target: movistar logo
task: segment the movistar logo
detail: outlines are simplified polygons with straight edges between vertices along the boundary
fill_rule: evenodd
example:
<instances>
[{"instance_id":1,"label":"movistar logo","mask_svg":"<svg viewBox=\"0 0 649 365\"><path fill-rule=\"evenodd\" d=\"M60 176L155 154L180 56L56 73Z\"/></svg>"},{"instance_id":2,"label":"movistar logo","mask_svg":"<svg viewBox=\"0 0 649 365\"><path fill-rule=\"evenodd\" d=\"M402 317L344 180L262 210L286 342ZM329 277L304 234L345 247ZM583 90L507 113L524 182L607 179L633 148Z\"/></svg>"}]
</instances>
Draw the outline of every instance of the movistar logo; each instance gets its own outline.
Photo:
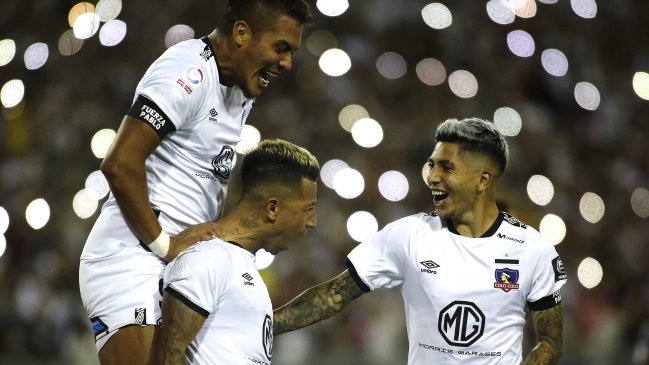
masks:
<instances>
[{"instance_id":1,"label":"movistar logo","mask_svg":"<svg viewBox=\"0 0 649 365\"><path fill-rule=\"evenodd\" d=\"M498 233L497 236L499 238L514 241L522 244L523 242L524 244L524 240L518 239L512 237L508 237L508 236L504 234Z\"/></svg>"}]
</instances>

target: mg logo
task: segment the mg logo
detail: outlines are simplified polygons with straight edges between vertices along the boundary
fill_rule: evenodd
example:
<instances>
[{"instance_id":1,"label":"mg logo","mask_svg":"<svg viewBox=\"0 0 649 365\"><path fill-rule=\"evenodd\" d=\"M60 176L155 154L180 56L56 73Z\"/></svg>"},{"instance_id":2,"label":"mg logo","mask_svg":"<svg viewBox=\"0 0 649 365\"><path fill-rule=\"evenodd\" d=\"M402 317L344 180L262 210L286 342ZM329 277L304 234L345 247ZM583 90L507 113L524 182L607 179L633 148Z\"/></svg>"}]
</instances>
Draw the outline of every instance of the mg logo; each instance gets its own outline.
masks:
<instances>
[{"instance_id":1,"label":"mg logo","mask_svg":"<svg viewBox=\"0 0 649 365\"><path fill-rule=\"evenodd\" d=\"M449 345L465 347L471 346L474 343L483 335L485 324L485 317L481 310L474 303L466 301L454 301L444 308L440 313L438 321L438 330L445 340Z\"/></svg>"}]
</instances>

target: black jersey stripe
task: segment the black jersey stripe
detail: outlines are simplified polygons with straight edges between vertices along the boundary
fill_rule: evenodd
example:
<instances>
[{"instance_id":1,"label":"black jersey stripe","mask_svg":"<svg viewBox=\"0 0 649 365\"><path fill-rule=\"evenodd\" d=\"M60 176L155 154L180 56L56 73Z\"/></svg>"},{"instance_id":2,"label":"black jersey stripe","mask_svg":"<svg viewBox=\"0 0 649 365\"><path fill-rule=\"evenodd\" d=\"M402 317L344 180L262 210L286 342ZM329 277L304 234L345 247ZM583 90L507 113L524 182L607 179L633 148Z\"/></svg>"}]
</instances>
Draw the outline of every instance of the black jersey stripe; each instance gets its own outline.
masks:
<instances>
[{"instance_id":1,"label":"black jersey stripe","mask_svg":"<svg viewBox=\"0 0 649 365\"><path fill-rule=\"evenodd\" d=\"M206 318L210 315L210 312L201 307L193 302L181 293L175 289L170 285L165 288L165 292L169 293L182 302L190 308Z\"/></svg>"}]
</instances>

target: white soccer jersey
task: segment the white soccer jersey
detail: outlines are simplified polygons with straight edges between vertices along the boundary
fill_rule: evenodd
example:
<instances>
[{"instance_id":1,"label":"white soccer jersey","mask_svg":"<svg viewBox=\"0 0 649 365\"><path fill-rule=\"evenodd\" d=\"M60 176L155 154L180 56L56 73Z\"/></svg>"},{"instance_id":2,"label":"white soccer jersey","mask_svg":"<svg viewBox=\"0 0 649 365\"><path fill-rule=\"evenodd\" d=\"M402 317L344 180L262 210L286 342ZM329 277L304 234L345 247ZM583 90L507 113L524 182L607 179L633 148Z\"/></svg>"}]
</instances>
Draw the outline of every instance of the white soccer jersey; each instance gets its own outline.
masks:
<instances>
[{"instance_id":1,"label":"white soccer jersey","mask_svg":"<svg viewBox=\"0 0 649 365\"><path fill-rule=\"evenodd\" d=\"M543 310L557 305L561 300L559 290L566 281L566 273L554 246L537 231L502 211L493 226L481 238L470 238L459 235L450 224L436 216L421 213L398 220L388 225L373 237L357 246L348 256L347 264L350 271L366 290L399 287L404 300L409 341L408 365L449 364L519 364L522 360L522 343L526 304L533 310Z\"/></svg>"},{"instance_id":2,"label":"white soccer jersey","mask_svg":"<svg viewBox=\"0 0 649 365\"><path fill-rule=\"evenodd\" d=\"M255 262L255 255L237 245L215 239L192 246L167 265L164 279L165 295L172 295L205 317L206 321L197 336L190 345L187 352L187 357L190 364L209 365L269 365L271 360L273 343L272 306L266 286L258 272Z\"/></svg>"}]
</instances>

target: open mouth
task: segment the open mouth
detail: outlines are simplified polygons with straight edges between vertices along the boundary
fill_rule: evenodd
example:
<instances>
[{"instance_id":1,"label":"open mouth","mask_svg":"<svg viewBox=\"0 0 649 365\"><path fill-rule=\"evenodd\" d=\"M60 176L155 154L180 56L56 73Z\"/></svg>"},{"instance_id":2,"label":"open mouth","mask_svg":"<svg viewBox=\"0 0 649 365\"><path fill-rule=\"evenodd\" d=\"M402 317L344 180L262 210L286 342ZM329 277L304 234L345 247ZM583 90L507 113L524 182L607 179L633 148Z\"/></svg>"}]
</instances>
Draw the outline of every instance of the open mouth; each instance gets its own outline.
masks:
<instances>
[{"instance_id":1,"label":"open mouth","mask_svg":"<svg viewBox=\"0 0 649 365\"><path fill-rule=\"evenodd\" d=\"M448 197L450 195L446 192L437 190L433 190L432 192L434 203L440 203Z\"/></svg>"},{"instance_id":2,"label":"open mouth","mask_svg":"<svg viewBox=\"0 0 649 365\"><path fill-rule=\"evenodd\" d=\"M261 86L265 88L266 87L268 86L272 77L276 77L277 75L276 73L269 71L263 70L259 72L259 78Z\"/></svg>"}]
</instances>

